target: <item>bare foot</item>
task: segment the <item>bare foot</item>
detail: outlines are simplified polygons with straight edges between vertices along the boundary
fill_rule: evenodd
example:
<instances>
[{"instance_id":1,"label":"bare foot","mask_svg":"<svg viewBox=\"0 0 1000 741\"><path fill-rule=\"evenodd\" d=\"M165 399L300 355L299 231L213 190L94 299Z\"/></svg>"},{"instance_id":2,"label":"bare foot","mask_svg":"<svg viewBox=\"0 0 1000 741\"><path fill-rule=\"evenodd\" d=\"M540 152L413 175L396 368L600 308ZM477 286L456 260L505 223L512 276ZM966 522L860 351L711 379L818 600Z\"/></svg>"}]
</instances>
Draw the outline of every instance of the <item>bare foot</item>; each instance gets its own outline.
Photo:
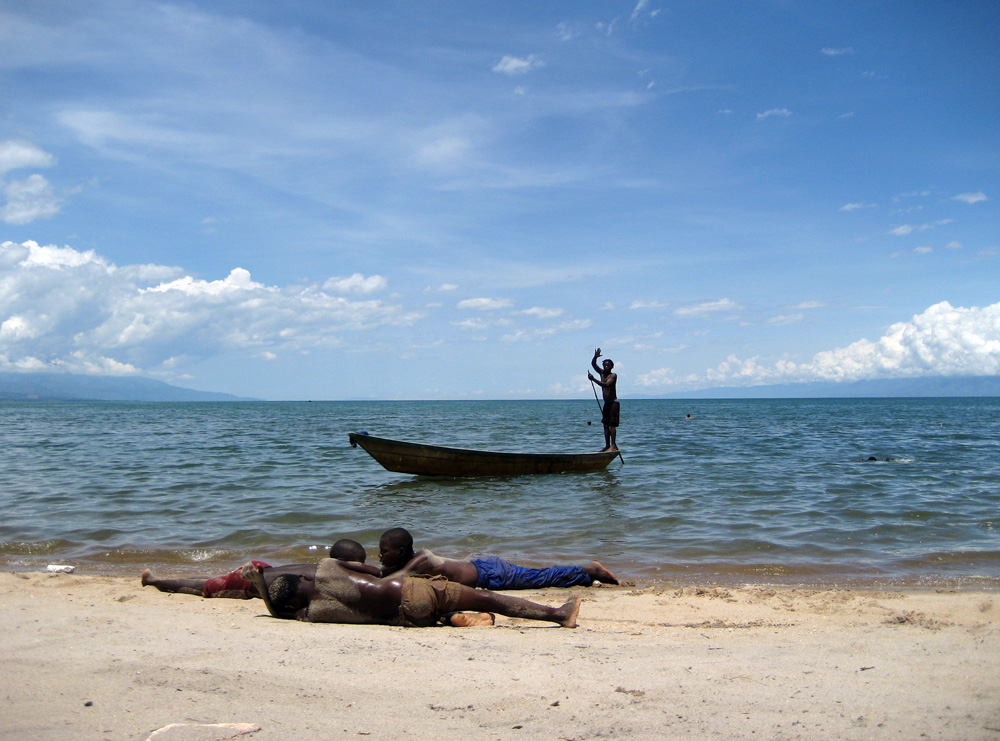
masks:
<instances>
[{"instance_id":1,"label":"bare foot","mask_svg":"<svg viewBox=\"0 0 1000 741\"><path fill-rule=\"evenodd\" d=\"M150 581L152 576L151 571L148 567L147 569L143 570L141 574L141 585L144 587L148 585Z\"/></svg>"},{"instance_id":2,"label":"bare foot","mask_svg":"<svg viewBox=\"0 0 1000 741\"><path fill-rule=\"evenodd\" d=\"M577 627L577 618L581 604L581 600L578 596L569 599L563 606L559 608L559 612L563 618L559 622L560 626L566 628L573 628Z\"/></svg>"},{"instance_id":3,"label":"bare foot","mask_svg":"<svg viewBox=\"0 0 1000 741\"><path fill-rule=\"evenodd\" d=\"M619 583L616 577L598 561L592 561L591 566L583 568L585 572L592 577L593 580L608 584L617 584Z\"/></svg>"},{"instance_id":4,"label":"bare foot","mask_svg":"<svg viewBox=\"0 0 1000 741\"><path fill-rule=\"evenodd\" d=\"M448 624L454 627L468 627L491 626L495 625L495 615L487 612L472 613L466 612L455 612L448 615Z\"/></svg>"}]
</instances>

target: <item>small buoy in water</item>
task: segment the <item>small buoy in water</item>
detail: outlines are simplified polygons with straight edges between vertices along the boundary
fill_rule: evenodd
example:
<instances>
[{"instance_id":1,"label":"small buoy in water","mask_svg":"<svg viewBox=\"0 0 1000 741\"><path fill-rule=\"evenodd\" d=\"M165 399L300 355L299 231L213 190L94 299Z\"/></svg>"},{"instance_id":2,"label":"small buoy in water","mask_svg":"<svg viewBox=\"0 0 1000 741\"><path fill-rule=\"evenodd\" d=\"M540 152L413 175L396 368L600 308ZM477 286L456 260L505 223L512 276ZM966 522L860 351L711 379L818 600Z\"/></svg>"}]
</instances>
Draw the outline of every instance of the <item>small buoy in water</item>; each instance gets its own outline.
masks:
<instances>
[{"instance_id":1,"label":"small buoy in water","mask_svg":"<svg viewBox=\"0 0 1000 741\"><path fill-rule=\"evenodd\" d=\"M591 426L591 420L588 420L587 423L588 426Z\"/></svg>"}]
</instances>

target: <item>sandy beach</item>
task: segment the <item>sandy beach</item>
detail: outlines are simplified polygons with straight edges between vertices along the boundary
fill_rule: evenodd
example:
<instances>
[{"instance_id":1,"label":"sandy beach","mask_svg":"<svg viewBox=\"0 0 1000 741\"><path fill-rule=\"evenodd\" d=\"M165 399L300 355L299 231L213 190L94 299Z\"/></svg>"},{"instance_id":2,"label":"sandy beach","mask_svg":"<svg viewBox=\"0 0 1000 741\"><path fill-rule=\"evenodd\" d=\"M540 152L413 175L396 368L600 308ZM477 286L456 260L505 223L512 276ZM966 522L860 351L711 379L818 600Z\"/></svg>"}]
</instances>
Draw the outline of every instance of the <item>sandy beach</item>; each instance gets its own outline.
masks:
<instances>
[{"instance_id":1,"label":"sandy beach","mask_svg":"<svg viewBox=\"0 0 1000 741\"><path fill-rule=\"evenodd\" d=\"M622 586L517 592L519 596L557 605L573 592L584 598L576 630L500 617L494 627L425 629L300 623L270 619L259 600L206 599L140 588L139 578L30 572L0 574L0 611L4 627L0 643L4 701L0 707L0 737L7 739L157 739L419 738L582 739L598 738L935 739L1000 739L1000 594L994 591L801 589Z\"/></svg>"}]
</instances>

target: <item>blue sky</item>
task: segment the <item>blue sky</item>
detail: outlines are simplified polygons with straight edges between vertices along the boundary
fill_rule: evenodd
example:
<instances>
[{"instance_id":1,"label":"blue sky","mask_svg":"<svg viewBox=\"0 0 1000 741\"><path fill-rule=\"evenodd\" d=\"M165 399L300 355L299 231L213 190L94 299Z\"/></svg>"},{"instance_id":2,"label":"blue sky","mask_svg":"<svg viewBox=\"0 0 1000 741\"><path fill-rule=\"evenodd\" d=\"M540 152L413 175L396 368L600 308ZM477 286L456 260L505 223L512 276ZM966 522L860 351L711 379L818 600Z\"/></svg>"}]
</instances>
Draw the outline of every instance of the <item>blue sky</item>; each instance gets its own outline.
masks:
<instances>
[{"instance_id":1,"label":"blue sky","mask_svg":"<svg viewBox=\"0 0 1000 741\"><path fill-rule=\"evenodd\" d=\"M589 398L588 365L596 346L615 361L623 397L730 385L961 374L1000 375L1000 54L1000 5L974 2L513 2L191 2L0 0L0 369L149 376L187 387L273 399Z\"/></svg>"}]
</instances>

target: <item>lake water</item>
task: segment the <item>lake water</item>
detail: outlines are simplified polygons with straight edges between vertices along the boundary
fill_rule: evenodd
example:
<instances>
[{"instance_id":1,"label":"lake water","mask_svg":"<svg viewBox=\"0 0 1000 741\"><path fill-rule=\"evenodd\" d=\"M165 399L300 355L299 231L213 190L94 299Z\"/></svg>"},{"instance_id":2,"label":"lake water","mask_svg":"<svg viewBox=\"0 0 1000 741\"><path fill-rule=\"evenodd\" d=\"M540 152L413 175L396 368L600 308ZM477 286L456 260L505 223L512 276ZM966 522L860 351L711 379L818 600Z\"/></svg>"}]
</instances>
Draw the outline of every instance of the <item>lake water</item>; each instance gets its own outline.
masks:
<instances>
[{"instance_id":1,"label":"lake water","mask_svg":"<svg viewBox=\"0 0 1000 741\"><path fill-rule=\"evenodd\" d=\"M595 558L633 583L697 584L894 585L1000 588L1000 399L729 400L624 400L618 439L624 457L600 473L489 479L432 479L389 473L347 439L352 430L420 442L513 451L585 451L604 446L597 403L588 401L207 403L0 403L0 504L0 565L13 570L40 569L51 563L73 564L78 572L135 573L148 565L161 574L222 574L252 557L278 563L312 561L334 540L347 536L365 543L374 562L379 533L396 525L412 530L417 544L454 557L489 551L525 564L581 563Z\"/></svg>"}]
</instances>

